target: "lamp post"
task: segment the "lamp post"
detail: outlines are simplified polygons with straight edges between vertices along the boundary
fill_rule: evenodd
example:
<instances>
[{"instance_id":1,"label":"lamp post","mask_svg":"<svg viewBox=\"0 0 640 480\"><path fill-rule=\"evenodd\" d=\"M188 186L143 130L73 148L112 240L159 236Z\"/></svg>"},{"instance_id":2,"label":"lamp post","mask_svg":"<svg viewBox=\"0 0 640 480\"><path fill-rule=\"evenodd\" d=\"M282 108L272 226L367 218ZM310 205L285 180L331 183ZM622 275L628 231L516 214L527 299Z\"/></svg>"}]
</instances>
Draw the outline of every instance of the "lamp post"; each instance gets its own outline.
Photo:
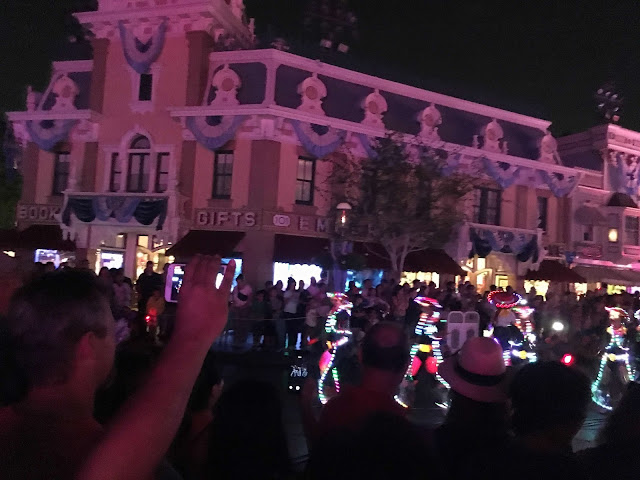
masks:
<instances>
[{"instance_id":1,"label":"lamp post","mask_svg":"<svg viewBox=\"0 0 640 480\"><path fill-rule=\"evenodd\" d=\"M346 237L350 219L350 213L352 209L351 205L346 202L341 202L336 207L337 212L336 221L334 228L334 235L331 240L331 255L333 260L332 281L333 290L343 291L346 281L346 271L341 268L340 259L344 256L352 253L353 246L352 242L348 241Z\"/></svg>"}]
</instances>

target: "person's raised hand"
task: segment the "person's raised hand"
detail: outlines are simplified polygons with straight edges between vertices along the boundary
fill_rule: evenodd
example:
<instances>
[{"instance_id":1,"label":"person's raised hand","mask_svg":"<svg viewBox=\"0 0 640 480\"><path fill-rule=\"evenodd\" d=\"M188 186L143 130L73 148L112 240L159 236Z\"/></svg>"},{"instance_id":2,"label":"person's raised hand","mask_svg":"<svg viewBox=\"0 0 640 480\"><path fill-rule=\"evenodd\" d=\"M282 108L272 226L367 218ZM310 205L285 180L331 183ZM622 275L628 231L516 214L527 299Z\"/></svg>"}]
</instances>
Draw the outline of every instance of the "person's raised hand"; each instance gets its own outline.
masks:
<instances>
[{"instance_id":1,"label":"person's raised hand","mask_svg":"<svg viewBox=\"0 0 640 480\"><path fill-rule=\"evenodd\" d=\"M228 264L223 279L219 288L216 287L216 279L222 262L219 256L213 257L199 255L186 266L185 273L178 299L177 317L175 324L174 336L184 339L198 339L212 343L222 331L227 321L229 296L235 271L235 261L231 260Z\"/></svg>"}]
</instances>

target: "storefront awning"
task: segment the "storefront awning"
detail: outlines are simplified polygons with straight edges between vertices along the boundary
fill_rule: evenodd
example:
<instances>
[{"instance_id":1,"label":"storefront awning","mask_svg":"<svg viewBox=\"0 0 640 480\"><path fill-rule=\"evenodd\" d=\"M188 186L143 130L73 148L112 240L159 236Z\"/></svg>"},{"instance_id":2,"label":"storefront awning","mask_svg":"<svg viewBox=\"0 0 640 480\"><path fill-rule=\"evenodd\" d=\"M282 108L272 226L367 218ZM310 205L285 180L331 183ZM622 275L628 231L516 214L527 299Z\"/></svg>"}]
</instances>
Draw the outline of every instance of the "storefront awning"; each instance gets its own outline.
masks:
<instances>
[{"instance_id":1,"label":"storefront awning","mask_svg":"<svg viewBox=\"0 0 640 480\"><path fill-rule=\"evenodd\" d=\"M325 238L309 237L280 234L275 235L273 262L277 262L293 264L311 264L314 258L323 253L328 252L330 245L329 240Z\"/></svg>"},{"instance_id":2,"label":"storefront awning","mask_svg":"<svg viewBox=\"0 0 640 480\"><path fill-rule=\"evenodd\" d=\"M465 274L463 270L444 250L438 249L426 249L421 251L409 253L405 261L404 270L410 272L435 272L441 274L459 275L464 276ZM375 243L368 243L356 242L354 245L354 252L363 255L367 258L367 267L374 269L382 269L387 270L391 268L386 251L382 245Z\"/></svg>"},{"instance_id":3,"label":"storefront awning","mask_svg":"<svg viewBox=\"0 0 640 480\"><path fill-rule=\"evenodd\" d=\"M557 261L551 260L543 260L538 270L529 270L524 278L527 280L537 280L570 283L586 283L586 279L580 275L574 270L569 268L565 265Z\"/></svg>"},{"instance_id":4,"label":"storefront awning","mask_svg":"<svg viewBox=\"0 0 640 480\"><path fill-rule=\"evenodd\" d=\"M69 239L64 239L62 229L57 225L44 225L32 225L22 231L15 229L0 230L0 250L31 250L42 249L72 252L76 250L76 246L75 242Z\"/></svg>"},{"instance_id":5,"label":"storefront awning","mask_svg":"<svg viewBox=\"0 0 640 480\"><path fill-rule=\"evenodd\" d=\"M17 249L20 245L19 234L18 230L14 229L0 229L0 250L12 250Z\"/></svg>"},{"instance_id":6,"label":"storefront awning","mask_svg":"<svg viewBox=\"0 0 640 480\"><path fill-rule=\"evenodd\" d=\"M73 252L77 249L74 241L64 238L61 228L57 225L32 225L19 233L20 244L20 248L33 250L38 249L56 250L61 251Z\"/></svg>"},{"instance_id":7,"label":"storefront awning","mask_svg":"<svg viewBox=\"0 0 640 480\"><path fill-rule=\"evenodd\" d=\"M574 214L574 218L576 222L582 225L606 225L606 219L602 213L598 209L594 207L583 205L576 210Z\"/></svg>"},{"instance_id":8,"label":"storefront awning","mask_svg":"<svg viewBox=\"0 0 640 480\"><path fill-rule=\"evenodd\" d=\"M173 256L180 259L184 259L192 257L198 254L207 255L219 255L222 257L228 257L232 255L240 241L244 238L245 232L229 231L218 231L192 230L180 240L166 252L166 256Z\"/></svg>"},{"instance_id":9,"label":"storefront awning","mask_svg":"<svg viewBox=\"0 0 640 480\"><path fill-rule=\"evenodd\" d=\"M618 269L609 267L599 266L588 266L582 265L574 268L574 271L585 278L590 283L606 283L615 285L640 286L640 272L638 271Z\"/></svg>"}]
</instances>

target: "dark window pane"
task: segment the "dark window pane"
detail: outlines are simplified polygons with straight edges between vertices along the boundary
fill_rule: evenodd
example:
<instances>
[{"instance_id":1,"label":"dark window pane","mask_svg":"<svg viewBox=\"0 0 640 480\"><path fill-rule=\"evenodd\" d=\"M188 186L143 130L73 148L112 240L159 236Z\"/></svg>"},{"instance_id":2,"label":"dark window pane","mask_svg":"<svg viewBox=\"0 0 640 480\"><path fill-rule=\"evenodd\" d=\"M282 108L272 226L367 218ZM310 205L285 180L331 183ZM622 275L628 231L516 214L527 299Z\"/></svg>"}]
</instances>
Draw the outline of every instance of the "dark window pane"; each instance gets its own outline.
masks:
<instances>
[{"instance_id":1,"label":"dark window pane","mask_svg":"<svg viewBox=\"0 0 640 480\"><path fill-rule=\"evenodd\" d=\"M232 151L220 151L215 153L214 164L214 170L213 189L212 198L231 198L233 167L233 163L234 155Z\"/></svg>"},{"instance_id":2,"label":"dark window pane","mask_svg":"<svg viewBox=\"0 0 640 480\"><path fill-rule=\"evenodd\" d=\"M140 150L147 150L151 148L150 142L148 138L144 136L140 135L137 135L132 141L130 147L131 149Z\"/></svg>"},{"instance_id":3,"label":"dark window pane","mask_svg":"<svg viewBox=\"0 0 640 480\"><path fill-rule=\"evenodd\" d=\"M139 95L138 96L139 101L151 101L152 97L153 78L151 74L141 74L140 77Z\"/></svg>"}]
</instances>

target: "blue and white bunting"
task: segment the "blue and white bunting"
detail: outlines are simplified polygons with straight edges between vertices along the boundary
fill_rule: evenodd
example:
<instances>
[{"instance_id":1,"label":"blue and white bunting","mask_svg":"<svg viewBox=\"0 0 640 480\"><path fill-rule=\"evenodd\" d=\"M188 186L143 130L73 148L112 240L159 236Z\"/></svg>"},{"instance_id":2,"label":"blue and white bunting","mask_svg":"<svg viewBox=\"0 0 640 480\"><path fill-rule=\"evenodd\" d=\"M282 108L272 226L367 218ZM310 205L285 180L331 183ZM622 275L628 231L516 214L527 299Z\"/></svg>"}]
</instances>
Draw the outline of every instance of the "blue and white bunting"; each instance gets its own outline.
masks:
<instances>
[{"instance_id":1,"label":"blue and white bunting","mask_svg":"<svg viewBox=\"0 0 640 480\"><path fill-rule=\"evenodd\" d=\"M295 132L303 146L310 154L317 158L322 158L327 156L336 151L344 143L346 136L346 131L333 129L333 128L302 122L295 120L290 120Z\"/></svg>"},{"instance_id":2,"label":"blue and white bunting","mask_svg":"<svg viewBox=\"0 0 640 480\"><path fill-rule=\"evenodd\" d=\"M481 158L486 173L504 189L509 187L518 181L522 167L509 164L505 162L497 162L485 157Z\"/></svg>"},{"instance_id":3,"label":"blue and white bunting","mask_svg":"<svg viewBox=\"0 0 640 480\"><path fill-rule=\"evenodd\" d=\"M565 175L557 173L549 173L543 170L539 170L541 177L545 183L556 197L564 197L570 195L578 185L579 181L579 175Z\"/></svg>"},{"instance_id":4,"label":"blue and white bunting","mask_svg":"<svg viewBox=\"0 0 640 480\"><path fill-rule=\"evenodd\" d=\"M47 151L52 151L57 144L68 139L71 131L78 121L76 120L53 120L37 121L26 121L26 128L30 136L32 141L38 145L40 149Z\"/></svg>"},{"instance_id":5,"label":"blue and white bunting","mask_svg":"<svg viewBox=\"0 0 640 480\"><path fill-rule=\"evenodd\" d=\"M198 142L211 151L216 151L234 138L237 131L247 117L243 116L203 117L187 117L186 122L186 126L192 133Z\"/></svg>"},{"instance_id":6,"label":"blue and white bunting","mask_svg":"<svg viewBox=\"0 0 640 480\"><path fill-rule=\"evenodd\" d=\"M167 21L165 18L150 38L146 43L142 43L125 25L123 21L119 21L119 30L125 58L130 66L139 74L143 74L148 73L151 66L159 57L163 49L166 37Z\"/></svg>"}]
</instances>

